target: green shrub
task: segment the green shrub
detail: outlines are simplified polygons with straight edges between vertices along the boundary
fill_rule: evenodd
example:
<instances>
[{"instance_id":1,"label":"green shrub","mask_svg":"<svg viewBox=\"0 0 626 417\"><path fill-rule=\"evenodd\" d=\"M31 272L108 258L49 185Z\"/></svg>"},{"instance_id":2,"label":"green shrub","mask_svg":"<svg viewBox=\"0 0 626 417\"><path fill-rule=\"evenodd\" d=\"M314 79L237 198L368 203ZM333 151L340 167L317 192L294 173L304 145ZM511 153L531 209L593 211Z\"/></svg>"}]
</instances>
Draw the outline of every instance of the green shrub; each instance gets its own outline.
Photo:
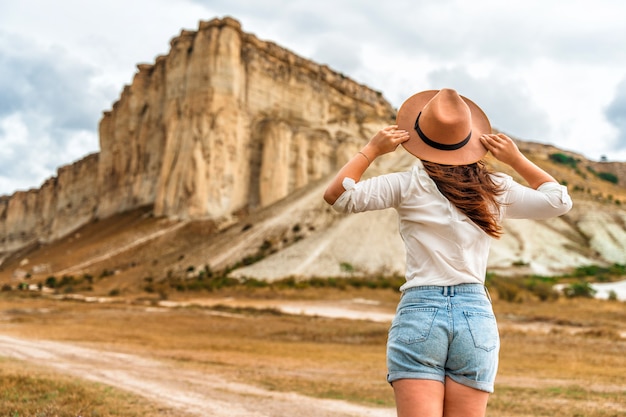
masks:
<instances>
[{"instance_id":1,"label":"green shrub","mask_svg":"<svg viewBox=\"0 0 626 417\"><path fill-rule=\"evenodd\" d=\"M340 267L341 271L346 272L354 272L355 270L354 266L351 264L346 262L342 262L341 264L340 262Z\"/></svg>"},{"instance_id":2,"label":"green shrub","mask_svg":"<svg viewBox=\"0 0 626 417\"><path fill-rule=\"evenodd\" d=\"M52 276L49 276L45 281L45 286L49 288L56 288L57 284L56 277Z\"/></svg>"},{"instance_id":3,"label":"green shrub","mask_svg":"<svg viewBox=\"0 0 626 417\"><path fill-rule=\"evenodd\" d=\"M596 175L599 177L599 178L612 183L615 184L619 183L618 182L618 177L615 175L611 173L607 172L601 172Z\"/></svg>"},{"instance_id":4,"label":"green shrub","mask_svg":"<svg viewBox=\"0 0 626 417\"><path fill-rule=\"evenodd\" d=\"M588 277L592 276L597 278L599 280L607 280L602 276L606 275L619 276L626 275L626 265L616 263L608 267L596 265L588 265L577 267L573 272L572 276L577 277Z\"/></svg>"},{"instance_id":5,"label":"green shrub","mask_svg":"<svg viewBox=\"0 0 626 417\"><path fill-rule=\"evenodd\" d=\"M78 282L73 276L69 276L65 275L60 279L62 280L58 283L58 287L71 286L77 284Z\"/></svg>"},{"instance_id":6,"label":"green shrub","mask_svg":"<svg viewBox=\"0 0 626 417\"><path fill-rule=\"evenodd\" d=\"M110 276L115 275L115 272L111 270L105 269L101 272L100 277L101 278L102 278Z\"/></svg>"},{"instance_id":7,"label":"green shrub","mask_svg":"<svg viewBox=\"0 0 626 417\"><path fill-rule=\"evenodd\" d=\"M211 291L222 288L235 286L241 284L240 280L228 277L226 275L222 274L207 276L206 272L200 273L194 278L180 277L168 277L166 285L180 292L191 291L200 291L204 290ZM156 291L156 287L153 286L153 290Z\"/></svg>"},{"instance_id":8,"label":"green shrub","mask_svg":"<svg viewBox=\"0 0 626 417\"><path fill-rule=\"evenodd\" d=\"M603 180L616 184L618 183L618 177L614 174L607 172L600 172L594 171L596 170L591 167L587 167L587 170L593 174L597 177Z\"/></svg>"},{"instance_id":9,"label":"green shrub","mask_svg":"<svg viewBox=\"0 0 626 417\"><path fill-rule=\"evenodd\" d=\"M554 284L552 280L536 279L530 279L525 283L525 287L534 295L538 297L542 301L549 301L558 299L559 294L554 288Z\"/></svg>"},{"instance_id":10,"label":"green shrub","mask_svg":"<svg viewBox=\"0 0 626 417\"><path fill-rule=\"evenodd\" d=\"M589 298L593 298L596 292L588 282L584 281L579 282L570 284L569 286L564 288L564 292L565 296L569 298L580 297Z\"/></svg>"},{"instance_id":11,"label":"green shrub","mask_svg":"<svg viewBox=\"0 0 626 417\"><path fill-rule=\"evenodd\" d=\"M554 153L549 155L550 160L557 163L570 166L573 168L577 168L577 165L578 161L572 157L566 155L562 153Z\"/></svg>"},{"instance_id":12,"label":"green shrub","mask_svg":"<svg viewBox=\"0 0 626 417\"><path fill-rule=\"evenodd\" d=\"M254 279L244 279L243 281L243 285L248 288L264 288L269 286L270 284L266 281Z\"/></svg>"}]
</instances>

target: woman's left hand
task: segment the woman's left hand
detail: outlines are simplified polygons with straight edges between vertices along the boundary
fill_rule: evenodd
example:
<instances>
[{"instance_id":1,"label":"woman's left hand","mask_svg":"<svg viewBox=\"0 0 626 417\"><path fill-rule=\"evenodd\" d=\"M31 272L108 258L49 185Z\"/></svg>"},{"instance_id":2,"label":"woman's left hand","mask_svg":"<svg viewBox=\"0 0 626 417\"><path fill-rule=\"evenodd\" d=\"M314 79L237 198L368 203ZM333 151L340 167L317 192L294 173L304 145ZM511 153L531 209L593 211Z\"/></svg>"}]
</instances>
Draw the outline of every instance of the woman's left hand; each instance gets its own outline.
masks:
<instances>
[{"instance_id":1,"label":"woman's left hand","mask_svg":"<svg viewBox=\"0 0 626 417\"><path fill-rule=\"evenodd\" d=\"M385 127L376 133L370 140L363 150L372 160L381 155L395 151L400 144L407 141L410 137L408 131L399 129L397 125L391 125Z\"/></svg>"}]
</instances>

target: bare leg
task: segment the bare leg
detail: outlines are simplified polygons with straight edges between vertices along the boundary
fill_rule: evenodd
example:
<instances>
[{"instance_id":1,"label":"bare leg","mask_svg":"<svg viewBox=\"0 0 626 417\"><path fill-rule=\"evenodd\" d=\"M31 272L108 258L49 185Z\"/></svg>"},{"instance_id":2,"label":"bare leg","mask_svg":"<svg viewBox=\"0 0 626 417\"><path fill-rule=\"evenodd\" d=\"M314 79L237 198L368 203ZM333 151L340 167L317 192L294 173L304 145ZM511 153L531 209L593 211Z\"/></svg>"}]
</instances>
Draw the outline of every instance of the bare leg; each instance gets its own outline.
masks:
<instances>
[{"instance_id":1,"label":"bare leg","mask_svg":"<svg viewBox=\"0 0 626 417\"><path fill-rule=\"evenodd\" d=\"M443 413L445 386L441 382L430 380L406 379L402 379L393 382L393 387L394 391L398 417L441 417Z\"/></svg>"},{"instance_id":2,"label":"bare leg","mask_svg":"<svg viewBox=\"0 0 626 417\"><path fill-rule=\"evenodd\" d=\"M486 412L487 402L489 397L489 393L465 386L454 381L446 377L444 408L444 417L484 417Z\"/></svg>"}]
</instances>

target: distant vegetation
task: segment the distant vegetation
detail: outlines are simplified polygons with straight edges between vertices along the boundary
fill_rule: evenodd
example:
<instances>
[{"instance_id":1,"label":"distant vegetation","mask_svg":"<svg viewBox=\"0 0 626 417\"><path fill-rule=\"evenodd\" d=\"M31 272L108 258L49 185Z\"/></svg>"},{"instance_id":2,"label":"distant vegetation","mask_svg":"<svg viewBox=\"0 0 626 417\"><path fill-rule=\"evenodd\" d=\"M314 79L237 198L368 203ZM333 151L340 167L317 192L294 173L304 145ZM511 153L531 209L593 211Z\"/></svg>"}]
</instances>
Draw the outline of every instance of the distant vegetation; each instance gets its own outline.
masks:
<instances>
[{"instance_id":1,"label":"distant vegetation","mask_svg":"<svg viewBox=\"0 0 626 417\"><path fill-rule=\"evenodd\" d=\"M602 282L605 281L613 281L608 277L623 277L626 273L626 265L616 263L610 266L602 266L594 265L582 266L575 269L573 273L565 276L566 277L594 277L594 280Z\"/></svg>"},{"instance_id":2,"label":"distant vegetation","mask_svg":"<svg viewBox=\"0 0 626 417\"><path fill-rule=\"evenodd\" d=\"M616 263L609 266L588 265L576 268L573 272L559 276L553 276L549 277L536 275L511 277L500 277L494 274L488 274L486 281L487 287L496 291L500 299L513 302L522 302L528 299L536 298L543 301L556 300L562 295L569 298L581 297L590 298L595 295L595 291L590 284L594 282L609 282L622 279L626 276L626 265ZM565 284L562 294L555 290L555 284ZM617 295L613 294L608 300L617 300Z\"/></svg>"},{"instance_id":3,"label":"distant vegetation","mask_svg":"<svg viewBox=\"0 0 626 417\"><path fill-rule=\"evenodd\" d=\"M488 274L485 283L488 289L497 293L498 299L511 302L522 302L529 299L537 298L542 301L556 300L560 296L559 292L554 289L554 285L558 282L557 278L551 277L536 276L520 277L501 277L494 274Z\"/></svg>"},{"instance_id":4,"label":"distant vegetation","mask_svg":"<svg viewBox=\"0 0 626 417\"><path fill-rule=\"evenodd\" d=\"M591 286L589 282L584 281L575 282L570 284L569 286L564 288L564 293L567 297L571 298L578 297L593 298L596 292Z\"/></svg>"},{"instance_id":5,"label":"distant vegetation","mask_svg":"<svg viewBox=\"0 0 626 417\"><path fill-rule=\"evenodd\" d=\"M549 159L553 161L554 162L572 167L573 169L577 169L578 160L570 156L566 155L562 153L554 153L549 155Z\"/></svg>"},{"instance_id":6,"label":"distant vegetation","mask_svg":"<svg viewBox=\"0 0 626 417\"><path fill-rule=\"evenodd\" d=\"M197 270L194 266L190 266L178 276L169 270L166 277L157 280L152 277L145 277L143 290L150 294L158 294L159 299L167 299L170 292L213 292L221 289L232 288L256 289L260 288L281 290L286 289L300 290L314 288L333 288L341 290L365 288L372 289L386 289L397 291L405 281L403 276L378 274L363 275L354 273L347 277L333 277L302 279L291 277L271 282L250 278L238 279L227 276L231 269L215 272L207 266ZM570 298L577 297L593 297L595 292L589 283L596 282L608 282L623 279L626 275L626 265L616 263L609 266L589 265L579 267L569 273L559 276L545 276L535 275L507 277L488 273L486 279L486 287L502 300L512 302L522 302L533 299L544 301L555 300L562 296ZM93 290L94 283L112 274L104 272L98 279L86 273L83 277L64 276L60 279L51 276L36 285L21 283L16 289L23 290L36 288L40 290L46 288L57 293L89 292ZM340 264L343 272L355 272L357 268L349 264ZM109 296L118 296L122 293L118 289L109 290ZM565 285L561 293L555 289L555 284ZM13 291L12 287L5 285L1 291ZM525 266L526 262L518 261L514 265ZM616 293L608 300L616 300Z\"/></svg>"},{"instance_id":7,"label":"distant vegetation","mask_svg":"<svg viewBox=\"0 0 626 417\"><path fill-rule=\"evenodd\" d=\"M587 176L579 170L578 164L580 160L562 153L553 153L549 155L549 159L554 162L560 164L568 166L575 170L576 172L584 178ZM600 172L594 171L596 170L589 166L586 168L588 172L601 179L605 181L617 184L619 179L615 174L607 172Z\"/></svg>"},{"instance_id":8,"label":"distant vegetation","mask_svg":"<svg viewBox=\"0 0 626 417\"><path fill-rule=\"evenodd\" d=\"M617 185L618 182L618 177L615 175L611 173L605 172L601 172L597 174L599 178Z\"/></svg>"},{"instance_id":9,"label":"distant vegetation","mask_svg":"<svg viewBox=\"0 0 626 417\"><path fill-rule=\"evenodd\" d=\"M607 172L597 172L591 167L587 167L587 170L597 177L605 181L610 182L614 184L618 184L618 177L614 174Z\"/></svg>"}]
</instances>

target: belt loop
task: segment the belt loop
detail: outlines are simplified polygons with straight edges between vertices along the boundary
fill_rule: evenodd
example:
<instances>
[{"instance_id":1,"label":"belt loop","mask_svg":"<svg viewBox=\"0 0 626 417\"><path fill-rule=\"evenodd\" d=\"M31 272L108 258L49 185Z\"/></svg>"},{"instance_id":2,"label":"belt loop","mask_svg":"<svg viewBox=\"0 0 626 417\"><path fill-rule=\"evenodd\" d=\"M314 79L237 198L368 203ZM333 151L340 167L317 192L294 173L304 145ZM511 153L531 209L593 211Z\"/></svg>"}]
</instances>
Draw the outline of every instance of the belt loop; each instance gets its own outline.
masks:
<instances>
[{"instance_id":1,"label":"belt loop","mask_svg":"<svg viewBox=\"0 0 626 417\"><path fill-rule=\"evenodd\" d=\"M443 289L443 296L447 296L451 297L455 295L455 287L453 286L444 286Z\"/></svg>"},{"instance_id":2,"label":"belt loop","mask_svg":"<svg viewBox=\"0 0 626 417\"><path fill-rule=\"evenodd\" d=\"M484 288L486 295L489 300L491 304L493 304L492 301L490 294L486 285L484 285Z\"/></svg>"}]
</instances>

